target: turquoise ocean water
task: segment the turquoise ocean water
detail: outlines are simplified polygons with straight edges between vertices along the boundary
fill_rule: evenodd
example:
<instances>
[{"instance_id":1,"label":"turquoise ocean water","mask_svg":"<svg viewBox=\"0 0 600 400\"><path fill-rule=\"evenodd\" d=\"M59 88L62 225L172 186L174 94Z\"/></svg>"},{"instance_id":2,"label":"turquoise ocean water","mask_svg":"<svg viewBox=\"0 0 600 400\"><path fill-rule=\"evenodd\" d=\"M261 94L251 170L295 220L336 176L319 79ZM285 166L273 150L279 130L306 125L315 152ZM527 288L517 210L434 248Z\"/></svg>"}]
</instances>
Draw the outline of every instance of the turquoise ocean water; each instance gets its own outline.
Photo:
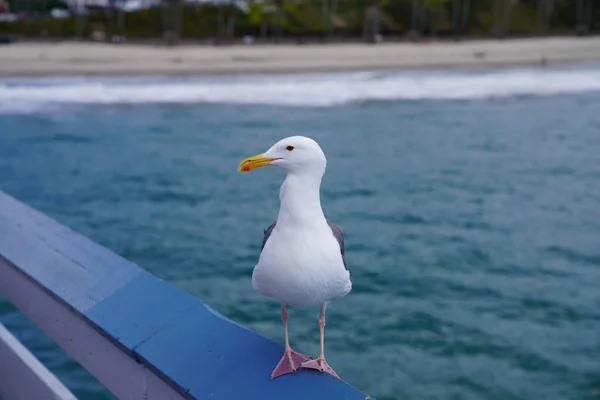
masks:
<instances>
[{"instance_id":1,"label":"turquoise ocean water","mask_svg":"<svg viewBox=\"0 0 600 400\"><path fill-rule=\"evenodd\" d=\"M0 79L0 188L205 301L227 316L281 343L282 335L278 304L253 291L250 277L260 249L262 230L276 218L282 172L271 167L240 175L235 169L242 158L262 151L284 136L303 134L319 140L330 161L321 194L326 215L341 225L346 235L347 259L355 287L348 297L329 306L326 342L328 360L341 377L378 399L456 399L591 400L600 398L600 66L592 64L541 69L381 72L239 77L50 78ZM83 400L111 399L101 386L6 302L0 299L0 319ZM291 342L298 351L318 354L317 309L291 309Z\"/></svg>"}]
</instances>

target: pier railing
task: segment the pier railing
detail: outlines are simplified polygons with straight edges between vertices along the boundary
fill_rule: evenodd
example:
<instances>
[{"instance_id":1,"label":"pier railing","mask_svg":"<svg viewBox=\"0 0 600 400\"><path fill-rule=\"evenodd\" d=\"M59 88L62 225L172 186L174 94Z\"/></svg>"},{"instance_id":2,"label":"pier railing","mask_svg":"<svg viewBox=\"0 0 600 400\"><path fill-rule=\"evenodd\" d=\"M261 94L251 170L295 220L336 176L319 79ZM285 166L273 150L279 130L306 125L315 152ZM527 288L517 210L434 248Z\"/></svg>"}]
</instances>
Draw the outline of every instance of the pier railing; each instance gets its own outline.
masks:
<instances>
[{"instance_id":1,"label":"pier railing","mask_svg":"<svg viewBox=\"0 0 600 400\"><path fill-rule=\"evenodd\" d=\"M45 367L0 323L0 396L7 400L16 399L42 399L65 400L76 400L73 394Z\"/></svg>"},{"instance_id":2,"label":"pier railing","mask_svg":"<svg viewBox=\"0 0 600 400\"><path fill-rule=\"evenodd\" d=\"M195 399L255 399L259 400L332 399L364 400L368 396L330 375L305 370L270 381L270 372L279 360L283 350L281 346L229 320L194 297L155 277L136 265L0 191L0 293L27 316L51 338L120 399L146 400Z\"/></svg>"}]
</instances>

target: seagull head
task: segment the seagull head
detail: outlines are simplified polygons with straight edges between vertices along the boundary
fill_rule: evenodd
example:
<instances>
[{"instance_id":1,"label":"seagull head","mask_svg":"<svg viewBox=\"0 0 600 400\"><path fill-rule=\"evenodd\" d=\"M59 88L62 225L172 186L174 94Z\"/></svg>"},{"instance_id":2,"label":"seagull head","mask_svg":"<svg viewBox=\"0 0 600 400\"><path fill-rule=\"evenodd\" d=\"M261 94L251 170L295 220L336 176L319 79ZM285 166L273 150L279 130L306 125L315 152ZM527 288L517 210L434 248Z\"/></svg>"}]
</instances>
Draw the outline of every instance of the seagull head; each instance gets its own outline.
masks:
<instances>
[{"instance_id":1,"label":"seagull head","mask_svg":"<svg viewBox=\"0 0 600 400\"><path fill-rule=\"evenodd\" d=\"M266 152L245 159L238 165L238 171L245 172L264 166L271 165L284 169L289 173L297 173L308 172L322 176L325 171L326 163L326 157L317 142L310 138L302 136L292 136L281 140L269 148Z\"/></svg>"}]
</instances>

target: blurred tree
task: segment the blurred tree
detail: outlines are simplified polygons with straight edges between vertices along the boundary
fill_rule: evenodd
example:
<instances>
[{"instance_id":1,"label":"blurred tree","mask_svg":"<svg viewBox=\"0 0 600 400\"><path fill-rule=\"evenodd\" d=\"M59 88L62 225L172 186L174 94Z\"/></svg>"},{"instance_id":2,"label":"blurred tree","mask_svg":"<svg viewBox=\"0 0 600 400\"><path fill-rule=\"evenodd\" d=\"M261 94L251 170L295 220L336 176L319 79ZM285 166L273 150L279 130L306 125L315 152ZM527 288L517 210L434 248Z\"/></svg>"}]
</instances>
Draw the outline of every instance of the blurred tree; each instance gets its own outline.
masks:
<instances>
[{"instance_id":1,"label":"blurred tree","mask_svg":"<svg viewBox=\"0 0 600 400\"><path fill-rule=\"evenodd\" d=\"M511 22L511 12L513 7L517 4L519 0L494 0L493 9L493 21L492 34L497 37L506 37L510 30Z\"/></svg>"},{"instance_id":2,"label":"blurred tree","mask_svg":"<svg viewBox=\"0 0 600 400\"><path fill-rule=\"evenodd\" d=\"M322 28L323 40L327 40L330 35L331 17L331 9L330 4L331 4L330 0L321 0L322 6Z\"/></svg>"},{"instance_id":3,"label":"blurred tree","mask_svg":"<svg viewBox=\"0 0 600 400\"><path fill-rule=\"evenodd\" d=\"M593 0L575 0L576 4L576 16L577 20L575 28L577 35L584 35L588 33L592 23L592 17L593 11L592 6Z\"/></svg>"},{"instance_id":4,"label":"blurred tree","mask_svg":"<svg viewBox=\"0 0 600 400\"><path fill-rule=\"evenodd\" d=\"M452 0L452 14L453 30L455 35L461 35L466 32L467 24L469 16L470 8L470 0Z\"/></svg>"},{"instance_id":5,"label":"blurred tree","mask_svg":"<svg viewBox=\"0 0 600 400\"><path fill-rule=\"evenodd\" d=\"M230 40L236 35L268 35L276 40L283 40L284 35L294 36L299 42L306 37L327 38L344 35L374 41L379 33L387 35L408 32L415 35L474 35L491 34L504 37L510 33L528 35L537 31L549 34L576 30L581 35L597 30L600 22L599 0L346 0L250 0L246 11L242 11L236 0L227 0L219 5L207 2L182 5L184 0L162 0L162 7L145 9L124 13L112 3L108 14L103 11L83 13L74 12L75 17L62 20L43 17L39 14L58 6L60 0L8 0L12 11L21 12L36 10L29 18L12 23L0 22L0 31L31 36L43 35L72 37L76 32L80 37L89 36L93 27L106 24L108 16L109 33L118 33L133 38L157 38L162 35L166 43L174 44L182 37L192 38L213 37Z\"/></svg>"},{"instance_id":6,"label":"blurred tree","mask_svg":"<svg viewBox=\"0 0 600 400\"><path fill-rule=\"evenodd\" d=\"M445 17L448 13L447 9L450 4L454 4L454 0L413 0L412 21L411 20L412 35L430 34L435 35L438 29L438 23L440 19Z\"/></svg>"},{"instance_id":7,"label":"blurred tree","mask_svg":"<svg viewBox=\"0 0 600 400\"><path fill-rule=\"evenodd\" d=\"M412 3L411 27L411 35L420 34L422 27L421 4L421 0L413 0Z\"/></svg>"},{"instance_id":8,"label":"blurred tree","mask_svg":"<svg viewBox=\"0 0 600 400\"><path fill-rule=\"evenodd\" d=\"M85 5L84 0L76 0L74 8L76 16L75 17L75 26L76 38L81 41L84 37L84 33L86 28L86 18Z\"/></svg>"},{"instance_id":9,"label":"blurred tree","mask_svg":"<svg viewBox=\"0 0 600 400\"><path fill-rule=\"evenodd\" d=\"M380 32L381 12L378 0L370 0L365 10L365 19L363 25L363 38L365 42L370 43L377 43Z\"/></svg>"},{"instance_id":10,"label":"blurred tree","mask_svg":"<svg viewBox=\"0 0 600 400\"><path fill-rule=\"evenodd\" d=\"M182 9L181 0L162 0L163 20L163 39L166 45L174 46L179 43L181 27L182 13Z\"/></svg>"},{"instance_id":11,"label":"blurred tree","mask_svg":"<svg viewBox=\"0 0 600 400\"><path fill-rule=\"evenodd\" d=\"M6 4L6 8L15 13L47 13L54 9L67 9L69 8L65 1L61 0L0 0L0 4Z\"/></svg>"},{"instance_id":12,"label":"blurred tree","mask_svg":"<svg viewBox=\"0 0 600 400\"><path fill-rule=\"evenodd\" d=\"M284 0L274 0L275 12L273 16L274 24L274 34L276 43L280 43L282 41L285 23Z\"/></svg>"},{"instance_id":13,"label":"blurred tree","mask_svg":"<svg viewBox=\"0 0 600 400\"><path fill-rule=\"evenodd\" d=\"M226 1L220 2L211 5L217 8L216 33L218 43L231 43L235 35L235 32L237 20L237 15L239 12L239 7L234 2L234 0L230 0ZM196 7L197 11L201 9L199 3Z\"/></svg>"},{"instance_id":14,"label":"blurred tree","mask_svg":"<svg viewBox=\"0 0 600 400\"><path fill-rule=\"evenodd\" d=\"M549 30L550 21L554 6L554 0L538 0L538 29L541 33L545 33Z\"/></svg>"},{"instance_id":15,"label":"blurred tree","mask_svg":"<svg viewBox=\"0 0 600 400\"><path fill-rule=\"evenodd\" d=\"M231 0L228 6L227 24L226 33L228 40L232 40L235 36L235 32L237 20L237 7L232 0Z\"/></svg>"},{"instance_id":16,"label":"blurred tree","mask_svg":"<svg viewBox=\"0 0 600 400\"><path fill-rule=\"evenodd\" d=\"M124 0L109 0L109 6L105 10L108 23L108 31L107 40L115 42L122 42L124 34L125 14L123 7L124 7Z\"/></svg>"}]
</instances>

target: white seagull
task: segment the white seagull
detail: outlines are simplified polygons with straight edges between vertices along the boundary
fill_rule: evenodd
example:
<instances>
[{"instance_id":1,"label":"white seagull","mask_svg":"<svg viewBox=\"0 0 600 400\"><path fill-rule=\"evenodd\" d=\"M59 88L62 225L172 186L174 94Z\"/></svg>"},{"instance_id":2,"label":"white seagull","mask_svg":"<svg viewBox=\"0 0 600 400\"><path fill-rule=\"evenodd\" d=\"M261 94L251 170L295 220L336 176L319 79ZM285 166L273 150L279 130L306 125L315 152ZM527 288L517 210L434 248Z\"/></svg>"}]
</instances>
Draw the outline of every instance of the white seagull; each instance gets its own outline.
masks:
<instances>
[{"instance_id":1,"label":"white seagull","mask_svg":"<svg viewBox=\"0 0 600 400\"><path fill-rule=\"evenodd\" d=\"M320 146L312 139L300 136L292 136L279 141L264 153L243 160L238 166L238 171L247 171L264 166L272 165L283 169L288 173L280 189L280 208L277 221L265 230L259 260L254 269L252 277L253 287L262 294L277 299L281 302L281 313L284 329L285 351L281 360L271 374L271 379L296 371L299 367L315 369L339 377L327 363L324 354L324 333L326 304L332 300L342 298L351 291L352 286L344 255L344 243L342 231L338 226L325 218L320 201L320 186L326 167L326 158ZM291 349L288 338L288 314L285 305L300 306L310 306L321 305L318 323L320 330L320 353L317 359L296 352Z\"/></svg>"}]
</instances>

